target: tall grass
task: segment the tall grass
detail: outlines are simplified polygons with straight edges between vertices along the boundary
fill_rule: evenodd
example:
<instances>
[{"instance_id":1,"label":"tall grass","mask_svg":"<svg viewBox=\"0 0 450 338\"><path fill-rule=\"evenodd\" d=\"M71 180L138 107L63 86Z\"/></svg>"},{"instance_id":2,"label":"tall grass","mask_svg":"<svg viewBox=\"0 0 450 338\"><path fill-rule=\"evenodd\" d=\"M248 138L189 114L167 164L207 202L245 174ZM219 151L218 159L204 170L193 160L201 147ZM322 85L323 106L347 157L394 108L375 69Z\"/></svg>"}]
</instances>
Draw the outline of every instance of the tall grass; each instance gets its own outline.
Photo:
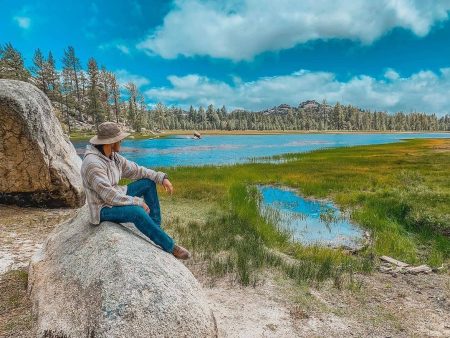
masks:
<instances>
[{"instance_id":1,"label":"tall grass","mask_svg":"<svg viewBox=\"0 0 450 338\"><path fill-rule=\"evenodd\" d=\"M179 194L185 198L202 199L224 203L230 202L230 188L238 182L246 185L263 184L280 184L294 188L307 197L330 198L342 208L349 211L353 220L370 231L374 239L374 248L376 255L390 255L399 259L403 259L410 263L427 263L435 267L450 259L450 170L450 139L426 140L422 139L390 144L329 149L302 154L288 154L283 156L290 161L277 164L257 163L218 167L174 168L170 172Z\"/></svg>"},{"instance_id":2,"label":"tall grass","mask_svg":"<svg viewBox=\"0 0 450 338\"><path fill-rule=\"evenodd\" d=\"M183 226L176 227L177 233L183 240L197 255L208 262L208 269L211 274L217 276L222 276L226 274L234 274L236 281L244 285L255 285L258 281L260 271L265 268L277 269L299 282L319 282L330 278L334 279L336 285L341 285L343 278L343 274L370 269L371 264L367 262L368 256L354 257L347 255L342 251L324 248L318 246L308 247L292 242L290 233L277 228L259 213L258 201L259 193L255 187L249 187L241 183L236 183L230 186L227 207L223 210L219 211L204 225L194 222L189 223L187 227Z\"/></svg>"},{"instance_id":3,"label":"tall grass","mask_svg":"<svg viewBox=\"0 0 450 338\"><path fill-rule=\"evenodd\" d=\"M257 281L258 271L266 267L279 269L298 281L320 281L331 278L338 284L346 274L356 271L369 271L377 255L387 255L412 263L427 263L435 267L450 260L450 139L428 140L422 139L390 144L329 149L302 154L289 154L275 157L280 163L251 163L228 166L180 167L161 170L168 172L175 187L177 196L194 200L212 202L221 205L205 224L192 222L186 227L176 227L180 237L196 254L208 261L210 272L216 274L233 273L240 283L251 284ZM343 251L314 246L303 246L290 240L289 234L278 229L269 218L263 218L258 209L258 197L255 189L249 188L257 184L280 184L294 188L305 197L330 198L351 215L351 219L371 232L373 244L355 256L348 255Z\"/></svg>"}]
</instances>

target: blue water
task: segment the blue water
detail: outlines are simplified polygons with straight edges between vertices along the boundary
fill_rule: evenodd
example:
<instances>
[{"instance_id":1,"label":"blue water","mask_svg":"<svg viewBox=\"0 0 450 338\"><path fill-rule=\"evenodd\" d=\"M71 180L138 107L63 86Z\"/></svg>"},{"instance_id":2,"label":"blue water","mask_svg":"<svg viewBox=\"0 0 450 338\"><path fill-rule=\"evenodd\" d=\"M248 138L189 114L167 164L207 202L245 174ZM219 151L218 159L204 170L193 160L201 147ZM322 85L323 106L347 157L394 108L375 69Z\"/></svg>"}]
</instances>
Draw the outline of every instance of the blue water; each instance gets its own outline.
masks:
<instances>
[{"instance_id":1,"label":"blue water","mask_svg":"<svg viewBox=\"0 0 450 338\"><path fill-rule=\"evenodd\" d=\"M409 134L294 134L272 135L206 135L197 140L189 136L176 136L144 140L123 140L121 152L126 158L134 161L143 166L152 167L214 165L219 165L248 162L251 158L298 152L304 152L324 148L389 143L409 138L450 138L450 133L424 133L418 134L413 133ZM80 155L82 153L87 143L86 141L73 141Z\"/></svg>"},{"instance_id":2,"label":"blue water","mask_svg":"<svg viewBox=\"0 0 450 338\"><path fill-rule=\"evenodd\" d=\"M298 195L293 190L271 186L257 186L263 198L260 203L260 210L263 215L276 223L280 228L288 231L292 236L293 240L308 245L321 245L333 247L348 247L354 249L361 247L364 240L364 231L350 222L332 202L306 199Z\"/></svg>"}]
</instances>

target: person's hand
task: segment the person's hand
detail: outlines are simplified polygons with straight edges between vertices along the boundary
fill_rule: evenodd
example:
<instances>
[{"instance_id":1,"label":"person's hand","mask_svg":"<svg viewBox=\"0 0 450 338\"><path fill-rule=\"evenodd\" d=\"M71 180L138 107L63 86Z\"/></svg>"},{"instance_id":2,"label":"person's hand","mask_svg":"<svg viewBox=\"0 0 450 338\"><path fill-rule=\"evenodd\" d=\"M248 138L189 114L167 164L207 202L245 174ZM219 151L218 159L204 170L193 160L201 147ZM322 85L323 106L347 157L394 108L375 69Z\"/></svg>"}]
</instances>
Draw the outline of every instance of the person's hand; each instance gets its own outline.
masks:
<instances>
[{"instance_id":1,"label":"person's hand","mask_svg":"<svg viewBox=\"0 0 450 338\"><path fill-rule=\"evenodd\" d=\"M163 181L162 186L163 184L165 191L170 193L172 196L173 190L174 190L172 185L170 181L166 178Z\"/></svg>"},{"instance_id":2,"label":"person's hand","mask_svg":"<svg viewBox=\"0 0 450 338\"><path fill-rule=\"evenodd\" d=\"M146 212L147 213L149 214L150 213L150 209L146 203L144 202L141 203L141 207L143 207Z\"/></svg>"}]
</instances>

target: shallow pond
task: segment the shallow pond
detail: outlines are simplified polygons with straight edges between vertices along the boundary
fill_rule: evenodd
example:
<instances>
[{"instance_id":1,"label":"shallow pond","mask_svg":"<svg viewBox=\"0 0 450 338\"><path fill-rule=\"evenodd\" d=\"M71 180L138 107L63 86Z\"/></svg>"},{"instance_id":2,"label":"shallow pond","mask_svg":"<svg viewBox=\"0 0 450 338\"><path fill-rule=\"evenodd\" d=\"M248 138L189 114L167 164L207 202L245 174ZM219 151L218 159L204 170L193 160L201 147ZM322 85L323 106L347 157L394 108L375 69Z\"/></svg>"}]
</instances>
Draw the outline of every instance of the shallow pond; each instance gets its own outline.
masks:
<instances>
[{"instance_id":1,"label":"shallow pond","mask_svg":"<svg viewBox=\"0 0 450 338\"><path fill-rule=\"evenodd\" d=\"M282 230L288 231L292 235L293 240L308 245L322 245L332 247L345 247L353 249L358 249L363 245L365 236L364 231L350 222L347 218L332 202L306 199L298 195L295 191L290 189L271 186L262 186L257 187L261 194L260 211L263 216L277 225Z\"/></svg>"}]
</instances>

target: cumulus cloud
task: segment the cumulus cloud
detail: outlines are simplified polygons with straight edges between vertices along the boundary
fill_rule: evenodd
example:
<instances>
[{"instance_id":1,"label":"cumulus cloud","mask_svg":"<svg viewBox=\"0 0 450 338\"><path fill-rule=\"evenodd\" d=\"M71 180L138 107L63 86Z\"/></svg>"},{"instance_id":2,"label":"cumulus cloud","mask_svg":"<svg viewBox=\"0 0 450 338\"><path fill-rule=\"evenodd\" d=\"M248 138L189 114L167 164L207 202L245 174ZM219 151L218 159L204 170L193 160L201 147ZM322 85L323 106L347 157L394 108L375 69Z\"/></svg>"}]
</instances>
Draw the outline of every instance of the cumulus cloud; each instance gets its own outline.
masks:
<instances>
[{"instance_id":1,"label":"cumulus cloud","mask_svg":"<svg viewBox=\"0 0 450 338\"><path fill-rule=\"evenodd\" d=\"M437 73L429 71L421 71L408 77L401 77L395 70L390 70L391 74L383 79L378 79L365 75L355 76L347 82L340 82L332 72L314 72L303 70L284 76L266 77L249 82L235 82L231 85L222 81L216 81L205 76L194 74L183 76L169 76L170 87L151 88L144 93L154 100L170 104L180 105L186 108L191 104L195 106L212 104L216 106L226 105L230 109L240 108L257 111L284 103L296 106L299 102L310 99L320 100L325 99L330 103L352 104L366 109L393 112L402 111L406 112L417 111L435 113L440 116L450 112L450 68L443 68Z\"/></svg>"},{"instance_id":2,"label":"cumulus cloud","mask_svg":"<svg viewBox=\"0 0 450 338\"><path fill-rule=\"evenodd\" d=\"M144 76L133 74L124 69L121 69L114 72L116 76L118 84L123 87L128 83L131 82L135 83L135 84L138 88L150 84L150 80Z\"/></svg>"},{"instance_id":3,"label":"cumulus cloud","mask_svg":"<svg viewBox=\"0 0 450 338\"><path fill-rule=\"evenodd\" d=\"M369 44L397 26L409 30L418 36L425 36L436 22L447 20L450 7L450 0L434 1L412 0L380 0L376 1L358 0L337 0L333 1L313 0L239 0L228 2L209 0L176 0L174 8L164 18L163 24L150 33L137 47L151 54L155 54L167 58L175 58L180 55L187 56L204 55L235 60L251 60L254 56L266 51L274 51L291 48L298 44L317 39L344 38Z\"/></svg>"},{"instance_id":4,"label":"cumulus cloud","mask_svg":"<svg viewBox=\"0 0 450 338\"><path fill-rule=\"evenodd\" d=\"M29 28L31 24L31 20L30 17L24 16L16 16L13 18L14 20L20 28L24 29L28 29Z\"/></svg>"}]
</instances>

